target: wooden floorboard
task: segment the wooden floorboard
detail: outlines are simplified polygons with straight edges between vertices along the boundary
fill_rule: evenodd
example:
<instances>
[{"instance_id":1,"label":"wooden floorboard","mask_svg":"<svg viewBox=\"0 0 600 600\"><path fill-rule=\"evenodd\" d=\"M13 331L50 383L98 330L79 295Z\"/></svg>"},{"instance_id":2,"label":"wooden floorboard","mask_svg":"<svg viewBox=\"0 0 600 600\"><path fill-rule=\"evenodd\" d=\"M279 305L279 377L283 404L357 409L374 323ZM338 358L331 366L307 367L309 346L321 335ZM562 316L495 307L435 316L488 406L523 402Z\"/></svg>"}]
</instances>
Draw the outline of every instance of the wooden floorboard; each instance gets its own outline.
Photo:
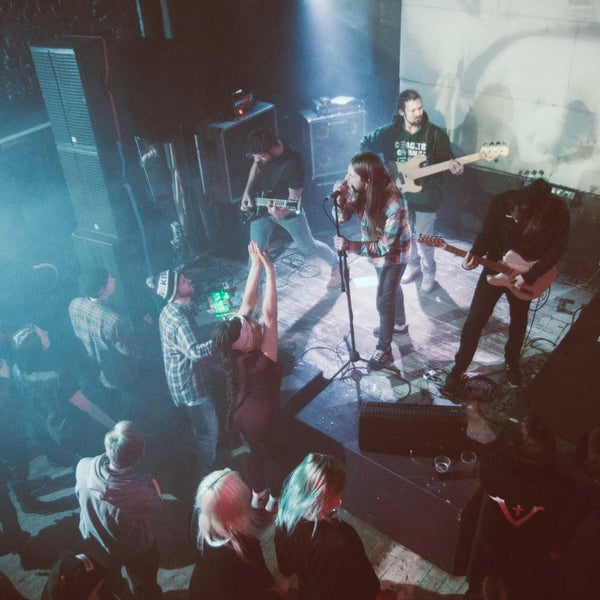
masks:
<instances>
[{"instance_id":1,"label":"wooden floorboard","mask_svg":"<svg viewBox=\"0 0 600 600\"><path fill-rule=\"evenodd\" d=\"M403 286L409 333L395 336L393 348L397 368L404 381L385 374L367 374L363 360L348 365L350 324L347 295L328 288L330 269L328 265L304 257L288 246L275 244L279 297L280 347L288 354L321 370L325 378L346 376L351 368L361 373L361 387L385 400L424 403L435 402L439 397L439 383L424 379L424 373L434 369L441 379L452 364L462 326L477 280L477 273L462 270L459 259L440 250L436 251L438 284L431 294L424 296L418 292L418 282ZM38 598L49 568L58 555L77 541L77 511L74 504L72 471L51 467L43 456L33 461L31 477L48 474L59 488L41 500L62 503L62 510L50 515L18 514L22 528L31 534L33 552L24 558L8 551L0 557L0 568L27 598ZM352 515L341 511L360 533L369 556L385 586L397 589L405 599L452 599L461 597L466 588L464 577L453 577L395 542ZM508 319L507 303L501 300L485 330L470 372L487 376L489 382L473 389L468 404L470 436L482 442L492 439L518 400L519 392L507 384L503 369L503 350ZM573 300L567 307L575 312L591 298L595 288L561 276L535 311L523 354L524 384L530 382L543 365L546 358L568 331L574 315L559 311L560 299ZM192 569L186 532L188 508L171 495L159 526L163 555L160 580L170 599L182 598ZM371 331L379 323L375 307L375 278L372 266L363 258L349 257L355 346L362 360L369 358L377 342ZM225 283L243 290L246 264L213 257L207 261L201 277L205 291ZM272 538L272 522L264 523L262 541L269 566L276 572ZM494 397L490 399L486 385L494 385ZM467 248L461 240L447 240L452 244ZM332 233L327 231L322 238L330 242Z\"/></svg>"}]
</instances>

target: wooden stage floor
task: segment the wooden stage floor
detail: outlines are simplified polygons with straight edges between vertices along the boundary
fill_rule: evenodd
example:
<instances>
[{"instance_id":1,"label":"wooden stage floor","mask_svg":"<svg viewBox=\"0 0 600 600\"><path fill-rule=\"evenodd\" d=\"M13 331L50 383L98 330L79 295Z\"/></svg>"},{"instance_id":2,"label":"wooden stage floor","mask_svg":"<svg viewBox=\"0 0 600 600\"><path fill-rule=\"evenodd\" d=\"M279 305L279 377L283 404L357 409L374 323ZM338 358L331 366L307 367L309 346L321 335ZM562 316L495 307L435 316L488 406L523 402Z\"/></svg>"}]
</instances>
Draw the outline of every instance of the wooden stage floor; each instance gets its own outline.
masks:
<instances>
[{"instance_id":1,"label":"wooden stage floor","mask_svg":"<svg viewBox=\"0 0 600 600\"><path fill-rule=\"evenodd\" d=\"M303 363L321 371L324 378L345 381L355 389L357 379L364 393L387 402L445 403L439 392L438 383L452 364L462 326L478 276L476 272L462 271L459 258L440 250L436 252L438 284L430 295L420 295L417 281L403 286L409 332L395 336L393 350L399 375L388 373L367 374L363 360L347 365L349 322L346 294L327 289L331 269L321 262L304 257L286 244L274 247L278 282L281 349L298 364ZM41 455L32 464L32 476L50 475L53 486L41 500L54 503L57 511L49 515L19 513L20 526L31 535L29 552L20 554L5 552L0 558L0 568L27 598L38 598L49 568L60 553L64 552L77 540L77 513L72 492L72 471L51 467ZM503 348L508 317L506 301L501 300L482 337L471 372L485 376L464 400L469 418L468 435L479 443L491 440L519 402L519 390L508 385L503 370ZM385 585L402 590L405 598L458 600L466 588L464 578L453 576L399 544L355 515L342 510L342 514L359 530L371 559ZM548 297L531 305L534 310L522 360L524 386L534 378L550 353L565 335L578 311L596 291L592 285L562 275L552 287ZM162 554L160 580L167 598L183 598L192 567L187 536L188 507L170 492L157 528ZM371 331L378 323L375 307L375 276L373 268L365 259L348 256L356 349L361 357L368 360L377 342ZM207 259L201 283L208 290L218 288L225 282L241 289L246 275L244 262L221 258ZM263 540L269 565L275 569L272 542L272 523L265 522ZM467 244L458 240L447 241L465 249ZM320 238L330 243L332 231ZM427 371L433 371L433 379L423 378Z\"/></svg>"}]
</instances>

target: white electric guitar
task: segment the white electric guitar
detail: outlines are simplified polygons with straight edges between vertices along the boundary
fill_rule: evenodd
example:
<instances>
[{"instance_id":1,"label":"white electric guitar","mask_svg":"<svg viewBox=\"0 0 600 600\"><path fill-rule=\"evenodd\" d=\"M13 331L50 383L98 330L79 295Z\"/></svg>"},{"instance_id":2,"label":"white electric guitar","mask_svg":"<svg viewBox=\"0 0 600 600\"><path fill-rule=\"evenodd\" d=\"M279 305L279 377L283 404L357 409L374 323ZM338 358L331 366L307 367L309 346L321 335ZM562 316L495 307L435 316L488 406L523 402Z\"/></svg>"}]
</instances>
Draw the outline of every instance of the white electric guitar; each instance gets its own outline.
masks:
<instances>
[{"instance_id":1,"label":"white electric guitar","mask_svg":"<svg viewBox=\"0 0 600 600\"><path fill-rule=\"evenodd\" d=\"M425 166L420 166L428 159L423 154L412 158L405 162L395 162L391 168L394 168L397 173L396 182L397 187L403 192L416 193L422 190L422 186L416 185L415 180L448 170L452 161L447 161L433 165ZM483 144L479 152L454 159L461 164L464 165L483 160L490 161L495 160L500 157L508 155L509 151L507 146L498 142L492 142Z\"/></svg>"},{"instance_id":2,"label":"white electric guitar","mask_svg":"<svg viewBox=\"0 0 600 600\"><path fill-rule=\"evenodd\" d=\"M302 207L302 198L294 199L290 198L284 199L278 199L259 196L254 198L254 207L251 207L245 210L246 215L244 219L246 222L263 215L261 215L260 207L274 206L274 207L287 209L298 215L301 213Z\"/></svg>"},{"instance_id":3,"label":"white electric guitar","mask_svg":"<svg viewBox=\"0 0 600 600\"><path fill-rule=\"evenodd\" d=\"M532 300L540 296L554 281L559 273L555 265L536 279L534 283L517 288L512 284L509 278L509 274L514 272L523 273L528 271L537 261L526 261L516 252L509 250L504 256L501 262L492 261L476 256L480 264L499 273L495 275L487 275L487 281L492 285L506 287L518 298L525 300ZM467 252L446 243L444 239L436 236L429 236L419 235L418 242L428 246L440 248L460 257L465 257Z\"/></svg>"}]
</instances>

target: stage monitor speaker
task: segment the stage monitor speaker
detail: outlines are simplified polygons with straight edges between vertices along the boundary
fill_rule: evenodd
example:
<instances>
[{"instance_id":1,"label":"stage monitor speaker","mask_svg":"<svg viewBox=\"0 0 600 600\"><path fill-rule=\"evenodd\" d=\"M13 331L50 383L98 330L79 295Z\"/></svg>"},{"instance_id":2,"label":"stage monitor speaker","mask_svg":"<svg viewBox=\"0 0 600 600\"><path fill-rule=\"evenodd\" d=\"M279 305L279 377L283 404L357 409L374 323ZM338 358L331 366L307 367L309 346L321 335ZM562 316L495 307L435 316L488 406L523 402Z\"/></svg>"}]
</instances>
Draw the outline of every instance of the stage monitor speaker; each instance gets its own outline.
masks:
<instances>
[{"instance_id":1,"label":"stage monitor speaker","mask_svg":"<svg viewBox=\"0 0 600 600\"><path fill-rule=\"evenodd\" d=\"M246 155L246 141L248 136L254 129L263 128L268 129L278 135L278 128L276 110L273 104L262 102L257 102L255 108L243 116L231 121L209 123L196 136L199 153L200 168L203 176L207 195L218 203L232 203L240 201L246 185L250 168L253 160Z\"/></svg>"},{"instance_id":2,"label":"stage monitor speaker","mask_svg":"<svg viewBox=\"0 0 600 600\"><path fill-rule=\"evenodd\" d=\"M119 80L117 64L113 61L104 38L96 36L63 36L55 39L43 46L32 46L30 49L58 151L79 229L117 238L128 235L133 225L133 213L127 193L122 184L125 164L129 161L129 182L132 183L132 170L136 167L133 136L129 135L128 119L119 90L122 86Z\"/></svg>"},{"instance_id":3,"label":"stage monitor speaker","mask_svg":"<svg viewBox=\"0 0 600 600\"><path fill-rule=\"evenodd\" d=\"M303 121L303 131L302 138L305 161L310 165L310 175L312 179L344 174L351 159L358 151L361 140L365 133L366 111L362 109L357 111L318 116L311 110L305 110L299 111Z\"/></svg>"},{"instance_id":4,"label":"stage monitor speaker","mask_svg":"<svg viewBox=\"0 0 600 600\"><path fill-rule=\"evenodd\" d=\"M467 425L467 416L464 407L376 402L363 402L360 408L359 421L359 446L362 451L376 452L390 454L414 454L427 456L459 454L469 446L469 441L466 435Z\"/></svg>"},{"instance_id":5,"label":"stage monitor speaker","mask_svg":"<svg viewBox=\"0 0 600 600\"><path fill-rule=\"evenodd\" d=\"M117 311L128 316L133 323L139 322L143 315L153 311L151 298L152 292L145 284L145 280L141 242L134 236L117 240L85 231L76 231L72 235L76 255L82 271L97 267L104 267L116 280L115 290L112 300L114 306Z\"/></svg>"}]
</instances>

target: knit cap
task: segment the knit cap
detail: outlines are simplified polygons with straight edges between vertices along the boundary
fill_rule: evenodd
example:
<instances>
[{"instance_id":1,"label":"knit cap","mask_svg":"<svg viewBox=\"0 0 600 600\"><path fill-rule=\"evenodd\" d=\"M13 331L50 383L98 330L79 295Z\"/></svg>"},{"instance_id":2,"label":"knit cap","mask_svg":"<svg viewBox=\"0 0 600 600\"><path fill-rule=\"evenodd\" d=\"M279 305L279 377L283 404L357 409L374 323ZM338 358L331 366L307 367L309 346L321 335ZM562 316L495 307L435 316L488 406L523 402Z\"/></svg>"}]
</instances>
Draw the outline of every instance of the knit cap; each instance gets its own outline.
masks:
<instances>
[{"instance_id":1,"label":"knit cap","mask_svg":"<svg viewBox=\"0 0 600 600\"><path fill-rule=\"evenodd\" d=\"M170 269L163 271L154 277L147 278L146 282L147 286L154 290L156 294L167 302L171 302L174 298L177 292L180 273L174 270Z\"/></svg>"}]
</instances>

